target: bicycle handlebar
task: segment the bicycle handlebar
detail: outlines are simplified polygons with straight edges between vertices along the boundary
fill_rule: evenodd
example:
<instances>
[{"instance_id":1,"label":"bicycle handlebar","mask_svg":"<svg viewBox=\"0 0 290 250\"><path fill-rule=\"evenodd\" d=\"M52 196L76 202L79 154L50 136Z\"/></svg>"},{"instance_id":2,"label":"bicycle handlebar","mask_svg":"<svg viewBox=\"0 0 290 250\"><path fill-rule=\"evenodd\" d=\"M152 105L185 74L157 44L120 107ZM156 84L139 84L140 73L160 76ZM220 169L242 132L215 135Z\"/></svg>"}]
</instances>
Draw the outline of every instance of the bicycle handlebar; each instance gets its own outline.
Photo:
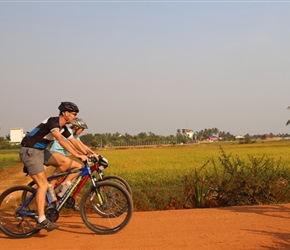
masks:
<instances>
[{"instance_id":1,"label":"bicycle handlebar","mask_svg":"<svg viewBox=\"0 0 290 250\"><path fill-rule=\"evenodd\" d=\"M98 163L98 165L104 167L102 168L107 168L108 166L108 160L102 156L100 155L98 155L98 159L94 158L96 157L90 156L88 157L88 161L94 163Z\"/></svg>"}]
</instances>

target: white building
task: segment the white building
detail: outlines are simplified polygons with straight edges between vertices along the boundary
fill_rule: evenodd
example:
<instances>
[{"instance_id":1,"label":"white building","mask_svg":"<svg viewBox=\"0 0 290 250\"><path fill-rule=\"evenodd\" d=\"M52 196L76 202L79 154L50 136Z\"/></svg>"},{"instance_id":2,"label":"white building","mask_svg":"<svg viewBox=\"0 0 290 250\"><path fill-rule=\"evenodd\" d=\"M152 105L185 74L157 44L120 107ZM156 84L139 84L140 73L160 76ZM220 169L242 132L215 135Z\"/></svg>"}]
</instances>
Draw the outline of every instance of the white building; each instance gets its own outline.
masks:
<instances>
[{"instance_id":1,"label":"white building","mask_svg":"<svg viewBox=\"0 0 290 250\"><path fill-rule=\"evenodd\" d=\"M187 137L191 139L193 139L194 132L192 131L194 130L188 129L182 129L182 133Z\"/></svg>"},{"instance_id":2,"label":"white building","mask_svg":"<svg viewBox=\"0 0 290 250\"><path fill-rule=\"evenodd\" d=\"M23 132L23 128L11 128L10 131L10 142L13 143L20 143L25 135Z\"/></svg>"}]
</instances>

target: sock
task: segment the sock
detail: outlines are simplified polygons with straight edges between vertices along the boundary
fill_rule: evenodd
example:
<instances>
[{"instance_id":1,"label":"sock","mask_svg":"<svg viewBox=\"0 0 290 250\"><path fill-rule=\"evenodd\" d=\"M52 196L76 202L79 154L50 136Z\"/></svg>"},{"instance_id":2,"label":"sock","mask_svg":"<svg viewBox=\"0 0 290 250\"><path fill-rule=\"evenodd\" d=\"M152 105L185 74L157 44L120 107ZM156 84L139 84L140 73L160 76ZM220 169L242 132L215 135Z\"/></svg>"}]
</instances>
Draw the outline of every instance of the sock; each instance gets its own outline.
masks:
<instances>
[{"instance_id":1,"label":"sock","mask_svg":"<svg viewBox=\"0 0 290 250\"><path fill-rule=\"evenodd\" d=\"M38 219L39 224L40 223L46 219L46 216L44 214L43 216L39 216Z\"/></svg>"}]
</instances>

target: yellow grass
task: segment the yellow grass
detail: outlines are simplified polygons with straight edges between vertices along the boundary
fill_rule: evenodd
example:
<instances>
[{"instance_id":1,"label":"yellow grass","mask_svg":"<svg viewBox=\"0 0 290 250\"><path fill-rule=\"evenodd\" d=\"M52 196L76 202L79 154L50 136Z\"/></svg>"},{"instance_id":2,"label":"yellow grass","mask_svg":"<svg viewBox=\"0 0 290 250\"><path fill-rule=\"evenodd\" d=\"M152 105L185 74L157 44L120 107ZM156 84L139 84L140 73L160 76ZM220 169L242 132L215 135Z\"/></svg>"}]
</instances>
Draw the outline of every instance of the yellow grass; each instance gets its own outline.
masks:
<instances>
[{"instance_id":1,"label":"yellow grass","mask_svg":"<svg viewBox=\"0 0 290 250\"><path fill-rule=\"evenodd\" d=\"M260 157L265 154L268 158L281 159L281 162L290 166L290 141L263 141L251 144L223 143L218 142L210 143L187 145L182 145L162 147L135 148L125 149L115 149L95 150L109 160L109 166L105 171L106 174L115 174L125 177L135 175L141 175L145 176L155 174L166 176L170 173L176 172L175 174L185 173L206 163L209 158L219 159L218 158L221 152L220 147L227 153L245 160L250 155L257 157ZM6 165L8 162L19 161L18 152L11 153L7 154L0 151L0 164Z\"/></svg>"},{"instance_id":2,"label":"yellow grass","mask_svg":"<svg viewBox=\"0 0 290 250\"><path fill-rule=\"evenodd\" d=\"M247 162L248 156L259 157L265 156L276 161L280 160L283 165L290 166L290 141L263 141L251 144L225 143L219 143L219 142L190 145L181 145L161 147L134 148L120 149L112 149L96 150L97 153L101 154L109 160L109 167L104 170L105 175L117 175L122 177L129 182L132 188L135 206L144 209L163 209L167 205L162 205L159 207L155 207L150 203L159 204L167 204L171 197L175 197L182 198L184 190L184 176L190 173L196 168L203 166L208 160L212 158L217 161L221 154L221 147L227 155L231 155ZM9 155L0 152L0 164L6 165L12 158L17 159L10 167L17 165L18 157L18 152Z\"/></svg>"},{"instance_id":3,"label":"yellow grass","mask_svg":"<svg viewBox=\"0 0 290 250\"><path fill-rule=\"evenodd\" d=\"M155 174L166 176L170 173L176 172L177 175L185 173L197 167L201 167L210 158L218 159L221 153L220 146L224 150L226 154L232 154L233 156L237 156L241 159L247 159L249 155L257 157L266 156L277 160L281 159L281 162L290 165L290 141L282 141L274 142L271 141L267 142L261 142L250 144L222 144L217 142L205 144L176 146L168 147L143 148L124 149L97 151L109 160L109 166L105 173L111 174L115 174L123 176L141 175L145 176Z\"/></svg>"}]
</instances>

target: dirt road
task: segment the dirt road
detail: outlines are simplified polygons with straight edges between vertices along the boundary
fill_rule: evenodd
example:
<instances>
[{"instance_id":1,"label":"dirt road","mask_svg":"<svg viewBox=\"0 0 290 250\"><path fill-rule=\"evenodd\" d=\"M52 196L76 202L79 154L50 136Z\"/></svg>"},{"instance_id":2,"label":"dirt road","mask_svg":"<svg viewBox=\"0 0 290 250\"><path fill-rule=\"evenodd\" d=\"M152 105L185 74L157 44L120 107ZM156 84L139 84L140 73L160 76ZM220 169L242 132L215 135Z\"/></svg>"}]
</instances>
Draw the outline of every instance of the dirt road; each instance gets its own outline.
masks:
<instances>
[{"instance_id":1,"label":"dirt road","mask_svg":"<svg viewBox=\"0 0 290 250\"><path fill-rule=\"evenodd\" d=\"M157 250L162 249L227 250L253 250L257 249L270 250L276 249L283 250L290 250L290 204L282 204L284 205L235 207L208 209L175 210L165 211L143 212L135 212L127 227L118 233L111 235L97 235L92 233L82 222L78 212L72 212L69 214L61 215L58 221L59 229L49 233L43 230L38 234L28 239L11 239L0 232L0 249L15 249L19 250L46 249L101 249L108 249ZM5 189L4 174L1 170L0 192ZM17 181L8 185L16 184L21 181L18 175ZM28 180L23 178L26 183Z\"/></svg>"},{"instance_id":2,"label":"dirt road","mask_svg":"<svg viewBox=\"0 0 290 250\"><path fill-rule=\"evenodd\" d=\"M0 233L0 249L103 249L196 249L227 250L239 249L243 250L266 249L273 249L286 250L290 249L290 204L286 205L264 206L238 207L211 209L178 210L170 211L144 212L135 212L128 226L118 233L111 235L99 235L93 234L90 230L85 227L77 213L60 217L58 221L60 228L49 233L43 230L39 234L27 239L10 239Z\"/></svg>"}]
</instances>

